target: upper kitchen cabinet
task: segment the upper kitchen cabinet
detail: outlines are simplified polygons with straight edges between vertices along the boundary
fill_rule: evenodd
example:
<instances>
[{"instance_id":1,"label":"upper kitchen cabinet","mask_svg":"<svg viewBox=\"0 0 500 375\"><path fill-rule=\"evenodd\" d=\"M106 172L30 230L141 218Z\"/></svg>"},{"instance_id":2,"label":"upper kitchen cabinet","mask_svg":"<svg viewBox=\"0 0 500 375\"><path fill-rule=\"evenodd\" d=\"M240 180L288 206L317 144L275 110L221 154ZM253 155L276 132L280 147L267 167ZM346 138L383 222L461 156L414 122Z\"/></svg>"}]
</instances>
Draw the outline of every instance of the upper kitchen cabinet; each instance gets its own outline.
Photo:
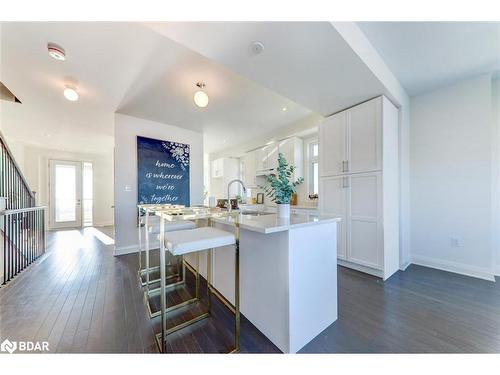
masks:
<instances>
[{"instance_id":1,"label":"upper kitchen cabinet","mask_svg":"<svg viewBox=\"0 0 500 375\"><path fill-rule=\"evenodd\" d=\"M292 137L287 139L280 141L278 147L278 152L283 154L284 158L288 161L289 165L293 165L296 167L293 178L303 177L303 143L302 139L296 137ZM277 160L278 156L276 154L276 167L277 169Z\"/></svg>"},{"instance_id":2,"label":"upper kitchen cabinet","mask_svg":"<svg viewBox=\"0 0 500 375\"><path fill-rule=\"evenodd\" d=\"M320 176L329 176L350 173L377 171L382 169L382 151L383 143L382 114L383 100L381 96L333 115L325 119L320 125L320 158L323 162L320 166Z\"/></svg>"},{"instance_id":3,"label":"upper kitchen cabinet","mask_svg":"<svg viewBox=\"0 0 500 375\"><path fill-rule=\"evenodd\" d=\"M296 166L295 177L299 177L303 176L303 140L297 137L291 137L278 142L274 142L258 149L246 153L243 158L245 166L245 172L244 174L245 182L250 186L255 183L255 176L261 176L270 174L275 172L278 165L278 156L281 152L290 165Z\"/></svg>"},{"instance_id":4,"label":"upper kitchen cabinet","mask_svg":"<svg viewBox=\"0 0 500 375\"><path fill-rule=\"evenodd\" d=\"M257 152L255 151L251 151L246 153L243 157L243 161L244 171L243 177L246 187L256 187L258 184L256 180L256 171L257 171L256 167L257 163L256 164Z\"/></svg>"},{"instance_id":5,"label":"upper kitchen cabinet","mask_svg":"<svg viewBox=\"0 0 500 375\"><path fill-rule=\"evenodd\" d=\"M224 159L222 158L218 158L220 159L216 159L211 162L211 176L212 178L216 178L223 177L224 173Z\"/></svg>"},{"instance_id":6,"label":"upper kitchen cabinet","mask_svg":"<svg viewBox=\"0 0 500 375\"><path fill-rule=\"evenodd\" d=\"M377 98L361 104L348 110L347 117L347 140L347 158L344 172L351 173L367 172L380 170L382 166L382 97Z\"/></svg>"},{"instance_id":7,"label":"upper kitchen cabinet","mask_svg":"<svg viewBox=\"0 0 500 375\"><path fill-rule=\"evenodd\" d=\"M258 149L252 152L255 156L255 167L256 171L262 171L268 169L268 148L267 146Z\"/></svg>"},{"instance_id":8,"label":"upper kitchen cabinet","mask_svg":"<svg viewBox=\"0 0 500 375\"><path fill-rule=\"evenodd\" d=\"M319 164L319 172L320 176L332 176L344 173L347 156L347 111L344 111L326 118L320 125L319 128L319 159L324 162Z\"/></svg>"},{"instance_id":9,"label":"upper kitchen cabinet","mask_svg":"<svg viewBox=\"0 0 500 375\"><path fill-rule=\"evenodd\" d=\"M225 198L227 195L227 186L230 181L234 179L240 178L240 172L239 159L225 157L224 158L214 159L211 163L210 195L220 198ZM233 196L241 193L238 185L234 184L231 187L231 195Z\"/></svg>"}]
</instances>

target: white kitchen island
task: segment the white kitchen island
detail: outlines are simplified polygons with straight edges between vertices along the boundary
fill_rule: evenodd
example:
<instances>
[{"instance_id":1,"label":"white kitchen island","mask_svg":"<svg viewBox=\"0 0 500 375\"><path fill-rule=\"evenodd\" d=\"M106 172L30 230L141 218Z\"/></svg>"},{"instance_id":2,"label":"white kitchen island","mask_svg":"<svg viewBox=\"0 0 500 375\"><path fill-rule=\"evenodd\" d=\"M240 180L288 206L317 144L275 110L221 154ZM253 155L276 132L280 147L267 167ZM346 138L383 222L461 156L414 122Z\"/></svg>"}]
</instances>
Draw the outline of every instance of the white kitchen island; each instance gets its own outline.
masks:
<instances>
[{"instance_id":1,"label":"white kitchen island","mask_svg":"<svg viewBox=\"0 0 500 375\"><path fill-rule=\"evenodd\" d=\"M239 215L240 225L240 276L241 312L247 318L282 351L286 353L294 353L298 351L337 319L337 242L336 238L338 217L296 214L287 219L279 219L276 214L266 214L261 216ZM213 251L213 285L229 302L234 303L234 251L222 248ZM214 218L214 226L230 231L234 231L234 217Z\"/></svg>"}]
</instances>

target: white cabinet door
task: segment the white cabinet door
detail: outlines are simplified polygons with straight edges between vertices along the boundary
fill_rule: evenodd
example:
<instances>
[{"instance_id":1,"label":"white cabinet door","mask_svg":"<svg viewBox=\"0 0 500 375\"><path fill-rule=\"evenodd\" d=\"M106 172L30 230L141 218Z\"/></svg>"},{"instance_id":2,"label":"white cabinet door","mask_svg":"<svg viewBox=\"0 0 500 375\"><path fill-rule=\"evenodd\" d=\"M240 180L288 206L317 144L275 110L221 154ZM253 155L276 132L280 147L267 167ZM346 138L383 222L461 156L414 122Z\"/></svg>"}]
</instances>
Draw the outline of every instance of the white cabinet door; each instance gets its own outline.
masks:
<instances>
[{"instance_id":1,"label":"white cabinet door","mask_svg":"<svg viewBox=\"0 0 500 375\"><path fill-rule=\"evenodd\" d=\"M248 187L252 187L256 186L256 156L255 151L251 151L251 152L246 153L243 158L244 166L245 170L244 177L244 181L247 186Z\"/></svg>"},{"instance_id":2,"label":"white cabinet door","mask_svg":"<svg viewBox=\"0 0 500 375\"><path fill-rule=\"evenodd\" d=\"M267 147L263 147L254 151L256 156L255 161L256 170L262 170L267 168L267 160L268 156L267 151Z\"/></svg>"},{"instance_id":3,"label":"white cabinet door","mask_svg":"<svg viewBox=\"0 0 500 375\"><path fill-rule=\"evenodd\" d=\"M355 173L381 170L382 166L382 133L381 110L381 98L377 98L361 104L348 110L348 156L347 158L348 162L346 166L345 171L349 173Z\"/></svg>"},{"instance_id":4,"label":"white cabinet door","mask_svg":"<svg viewBox=\"0 0 500 375\"><path fill-rule=\"evenodd\" d=\"M319 208L321 213L341 217L342 220L338 223L337 236L337 254L338 258L345 260L347 253L347 239L346 235L347 231L346 224L347 224L348 202L348 198L347 177L343 176L337 176L335 177L326 177L320 178L319 189Z\"/></svg>"},{"instance_id":5,"label":"white cabinet door","mask_svg":"<svg viewBox=\"0 0 500 375\"><path fill-rule=\"evenodd\" d=\"M333 115L327 118L319 125L319 172L320 176L326 176L339 175L344 173L344 166L347 159L347 150L346 146L347 138L347 113L345 111Z\"/></svg>"},{"instance_id":6,"label":"white cabinet door","mask_svg":"<svg viewBox=\"0 0 500 375\"><path fill-rule=\"evenodd\" d=\"M279 144L278 143L274 143L267 146L266 145L267 155L267 159L266 168L272 169L276 169L278 165Z\"/></svg>"},{"instance_id":7,"label":"white cabinet door","mask_svg":"<svg viewBox=\"0 0 500 375\"><path fill-rule=\"evenodd\" d=\"M223 176L223 168L224 170L223 159L221 158L217 159L212 161L212 175L210 175L214 178L218 178Z\"/></svg>"},{"instance_id":8,"label":"white cabinet door","mask_svg":"<svg viewBox=\"0 0 500 375\"><path fill-rule=\"evenodd\" d=\"M352 262L378 269L382 269L383 261L382 247L381 208L382 199L381 194L382 185L381 172L373 172L353 175L346 177L348 180L350 200L348 216L348 240L349 245L347 255L347 259Z\"/></svg>"}]
</instances>

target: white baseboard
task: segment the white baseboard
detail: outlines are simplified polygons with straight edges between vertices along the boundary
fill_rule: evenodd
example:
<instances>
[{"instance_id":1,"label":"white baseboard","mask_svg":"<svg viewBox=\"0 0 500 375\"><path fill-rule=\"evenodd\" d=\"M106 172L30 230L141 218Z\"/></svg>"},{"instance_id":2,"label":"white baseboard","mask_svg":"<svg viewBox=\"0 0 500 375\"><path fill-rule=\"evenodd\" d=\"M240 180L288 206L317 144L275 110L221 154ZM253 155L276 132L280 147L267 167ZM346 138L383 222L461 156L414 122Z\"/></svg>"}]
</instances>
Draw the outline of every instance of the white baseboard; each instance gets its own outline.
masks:
<instances>
[{"instance_id":1,"label":"white baseboard","mask_svg":"<svg viewBox=\"0 0 500 375\"><path fill-rule=\"evenodd\" d=\"M124 255L126 254L137 253L139 249L139 246L137 245L130 245L132 246L115 247L113 255L116 256Z\"/></svg>"},{"instance_id":2,"label":"white baseboard","mask_svg":"<svg viewBox=\"0 0 500 375\"><path fill-rule=\"evenodd\" d=\"M115 224L112 222L104 222L102 223L93 223L92 227L103 227L112 226Z\"/></svg>"},{"instance_id":3,"label":"white baseboard","mask_svg":"<svg viewBox=\"0 0 500 375\"><path fill-rule=\"evenodd\" d=\"M406 262L405 264L401 264L399 268L399 270L404 271L413 263L409 262Z\"/></svg>"},{"instance_id":4,"label":"white baseboard","mask_svg":"<svg viewBox=\"0 0 500 375\"><path fill-rule=\"evenodd\" d=\"M337 264L341 266L353 269L357 271L369 274L383 279L383 271L368 267L354 263L340 259L337 259Z\"/></svg>"},{"instance_id":5,"label":"white baseboard","mask_svg":"<svg viewBox=\"0 0 500 375\"><path fill-rule=\"evenodd\" d=\"M490 281L495 281L493 270L485 269L478 267L471 266L460 263L438 259L419 256L412 256L412 263L414 264L446 271L473 277Z\"/></svg>"}]
</instances>

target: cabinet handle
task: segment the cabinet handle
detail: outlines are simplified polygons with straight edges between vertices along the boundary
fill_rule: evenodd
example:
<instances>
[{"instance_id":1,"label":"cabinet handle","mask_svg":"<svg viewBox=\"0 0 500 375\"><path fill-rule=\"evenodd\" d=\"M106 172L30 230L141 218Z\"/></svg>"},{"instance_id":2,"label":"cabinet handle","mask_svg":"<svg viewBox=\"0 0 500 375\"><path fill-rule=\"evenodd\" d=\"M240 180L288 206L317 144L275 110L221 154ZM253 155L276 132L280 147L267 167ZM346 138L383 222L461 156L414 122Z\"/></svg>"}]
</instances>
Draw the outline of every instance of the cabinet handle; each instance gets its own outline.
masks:
<instances>
[{"instance_id":1,"label":"cabinet handle","mask_svg":"<svg viewBox=\"0 0 500 375\"><path fill-rule=\"evenodd\" d=\"M342 182L342 188L349 188L349 177L343 177Z\"/></svg>"},{"instance_id":2,"label":"cabinet handle","mask_svg":"<svg viewBox=\"0 0 500 375\"><path fill-rule=\"evenodd\" d=\"M342 172L348 172L349 170L349 162L348 160L344 160L343 162L342 160Z\"/></svg>"}]
</instances>

